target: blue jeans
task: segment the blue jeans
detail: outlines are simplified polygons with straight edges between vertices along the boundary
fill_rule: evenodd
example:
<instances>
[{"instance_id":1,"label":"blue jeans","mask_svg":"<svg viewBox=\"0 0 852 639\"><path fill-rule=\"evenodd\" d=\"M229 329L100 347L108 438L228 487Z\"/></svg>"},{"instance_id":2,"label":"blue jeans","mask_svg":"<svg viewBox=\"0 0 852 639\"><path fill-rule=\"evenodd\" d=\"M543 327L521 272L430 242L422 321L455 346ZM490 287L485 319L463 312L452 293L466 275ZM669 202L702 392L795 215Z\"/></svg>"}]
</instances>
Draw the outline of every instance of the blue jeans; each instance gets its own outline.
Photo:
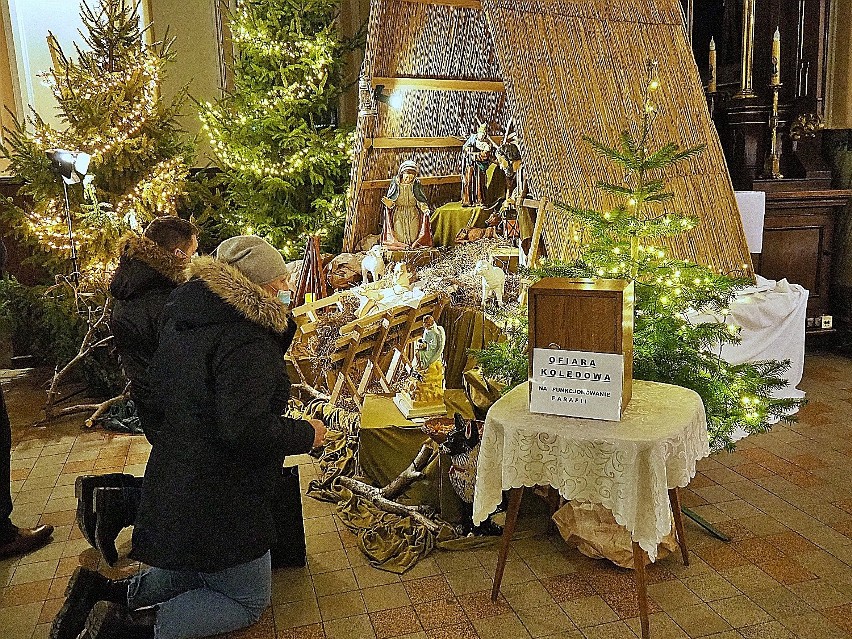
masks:
<instances>
[{"instance_id":1,"label":"blue jeans","mask_svg":"<svg viewBox=\"0 0 852 639\"><path fill-rule=\"evenodd\" d=\"M150 568L132 578L128 593L129 609L137 609L157 605L155 639L179 639L210 636L243 628L256 622L271 602L271 558L269 551L260 558L216 573L187 572Z\"/></svg>"}]
</instances>

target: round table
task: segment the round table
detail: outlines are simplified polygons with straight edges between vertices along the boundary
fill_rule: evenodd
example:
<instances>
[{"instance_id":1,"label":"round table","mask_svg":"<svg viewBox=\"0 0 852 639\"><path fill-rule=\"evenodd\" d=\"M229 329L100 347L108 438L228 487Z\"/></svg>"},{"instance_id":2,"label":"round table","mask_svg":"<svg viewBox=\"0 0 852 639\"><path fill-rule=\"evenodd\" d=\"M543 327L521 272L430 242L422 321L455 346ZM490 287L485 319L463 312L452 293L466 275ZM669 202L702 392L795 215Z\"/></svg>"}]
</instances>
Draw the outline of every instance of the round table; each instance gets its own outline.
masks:
<instances>
[{"instance_id":1,"label":"round table","mask_svg":"<svg viewBox=\"0 0 852 639\"><path fill-rule=\"evenodd\" d=\"M538 414L529 412L529 388L526 383L516 387L495 403L488 412L478 459L472 520L478 525L501 504L503 491L510 490L510 500L492 596L496 599L509 542L513 531L523 487L552 486L565 500L582 500L600 504L612 511L616 521L630 532L634 545L634 564L637 569L637 588L643 615L643 636L647 636L647 618L644 579L644 552L654 561L659 542L671 531L671 511L675 514L676 531L685 562L689 560L683 536L677 488L686 486L696 473L696 461L710 454L704 406L699 395L691 390L667 384L634 380L632 397L619 422Z\"/></svg>"}]
</instances>

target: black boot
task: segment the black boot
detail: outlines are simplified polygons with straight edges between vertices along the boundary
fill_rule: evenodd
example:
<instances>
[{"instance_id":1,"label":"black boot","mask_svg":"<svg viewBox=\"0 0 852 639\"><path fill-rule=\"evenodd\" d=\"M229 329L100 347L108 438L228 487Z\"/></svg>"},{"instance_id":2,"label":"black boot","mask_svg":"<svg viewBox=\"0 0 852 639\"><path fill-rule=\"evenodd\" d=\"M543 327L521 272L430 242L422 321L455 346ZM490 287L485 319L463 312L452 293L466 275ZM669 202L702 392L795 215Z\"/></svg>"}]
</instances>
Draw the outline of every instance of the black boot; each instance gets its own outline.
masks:
<instances>
[{"instance_id":1,"label":"black boot","mask_svg":"<svg viewBox=\"0 0 852 639\"><path fill-rule=\"evenodd\" d=\"M104 600L127 605L129 579L113 581L94 571L81 567L76 569L71 578L66 589L66 600L53 622L49 635L50 639L77 639L84 627L87 618L92 608L97 601Z\"/></svg>"},{"instance_id":2,"label":"black boot","mask_svg":"<svg viewBox=\"0 0 852 639\"><path fill-rule=\"evenodd\" d=\"M99 487L119 487L127 485L135 485L137 478L132 475L120 473L111 473L99 475L85 475L77 477L75 484L75 495L78 501L76 518L77 524L86 540L95 548L95 520L93 504L93 491Z\"/></svg>"},{"instance_id":3,"label":"black boot","mask_svg":"<svg viewBox=\"0 0 852 639\"><path fill-rule=\"evenodd\" d=\"M94 606L86 621L85 630L79 639L153 639L156 616L155 608L150 608L131 612L125 606L105 601L99 601Z\"/></svg>"},{"instance_id":4,"label":"black boot","mask_svg":"<svg viewBox=\"0 0 852 639\"><path fill-rule=\"evenodd\" d=\"M141 489L134 487L127 488L99 488L94 491L95 529L95 546L105 559L109 565L114 565L118 559L118 554L114 544L118 535L124 527L132 525L135 520L141 495Z\"/></svg>"}]
</instances>

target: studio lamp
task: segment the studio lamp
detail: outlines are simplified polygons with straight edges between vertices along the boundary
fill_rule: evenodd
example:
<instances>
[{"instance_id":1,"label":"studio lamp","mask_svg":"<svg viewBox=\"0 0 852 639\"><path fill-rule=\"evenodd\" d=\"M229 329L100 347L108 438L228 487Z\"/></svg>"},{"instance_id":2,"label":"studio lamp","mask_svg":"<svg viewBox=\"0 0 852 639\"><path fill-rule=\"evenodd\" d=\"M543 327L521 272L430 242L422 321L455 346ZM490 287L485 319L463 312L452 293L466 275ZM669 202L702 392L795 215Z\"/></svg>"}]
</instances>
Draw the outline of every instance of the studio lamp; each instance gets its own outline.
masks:
<instances>
[{"instance_id":1,"label":"studio lamp","mask_svg":"<svg viewBox=\"0 0 852 639\"><path fill-rule=\"evenodd\" d=\"M380 84L374 88L373 97L376 102L381 102L387 104L391 109L398 110L403 106L404 100L404 94L399 91L393 91L390 96L383 93L385 86Z\"/></svg>"},{"instance_id":2,"label":"studio lamp","mask_svg":"<svg viewBox=\"0 0 852 639\"><path fill-rule=\"evenodd\" d=\"M72 277L76 286L79 282L79 272L77 254L73 236L72 216L70 210L70 203L68 193L68 184L76 184L85 181L91 157L88 153L59 149L48 149L46 154L51 164L51 170L62 179L64 194L65 210L71 254L72 270Z\"/></svg>"}]
</instances>

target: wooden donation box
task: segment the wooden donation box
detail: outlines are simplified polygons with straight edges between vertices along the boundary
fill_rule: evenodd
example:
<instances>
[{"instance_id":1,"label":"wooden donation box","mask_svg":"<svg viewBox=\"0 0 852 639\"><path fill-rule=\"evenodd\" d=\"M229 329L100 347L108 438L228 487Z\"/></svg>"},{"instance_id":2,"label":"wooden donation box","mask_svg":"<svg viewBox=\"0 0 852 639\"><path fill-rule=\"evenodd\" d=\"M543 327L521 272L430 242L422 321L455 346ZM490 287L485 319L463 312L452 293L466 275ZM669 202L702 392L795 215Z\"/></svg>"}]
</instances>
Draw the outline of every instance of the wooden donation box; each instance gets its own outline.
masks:
<instances>
[{"instance_id":1,"label":"wooden donation box","mask_svg":"<svg viewBox=\"0 0 852 639\"><path fill-rule=\"evenodd\" d=\"M632 384L634 283L623 280L606 280L545 278L530 286L528 296L530 360L529 376L531 412L582 418L620 420L622 412L631 398Z\"/></svg>"}]
</instances>

